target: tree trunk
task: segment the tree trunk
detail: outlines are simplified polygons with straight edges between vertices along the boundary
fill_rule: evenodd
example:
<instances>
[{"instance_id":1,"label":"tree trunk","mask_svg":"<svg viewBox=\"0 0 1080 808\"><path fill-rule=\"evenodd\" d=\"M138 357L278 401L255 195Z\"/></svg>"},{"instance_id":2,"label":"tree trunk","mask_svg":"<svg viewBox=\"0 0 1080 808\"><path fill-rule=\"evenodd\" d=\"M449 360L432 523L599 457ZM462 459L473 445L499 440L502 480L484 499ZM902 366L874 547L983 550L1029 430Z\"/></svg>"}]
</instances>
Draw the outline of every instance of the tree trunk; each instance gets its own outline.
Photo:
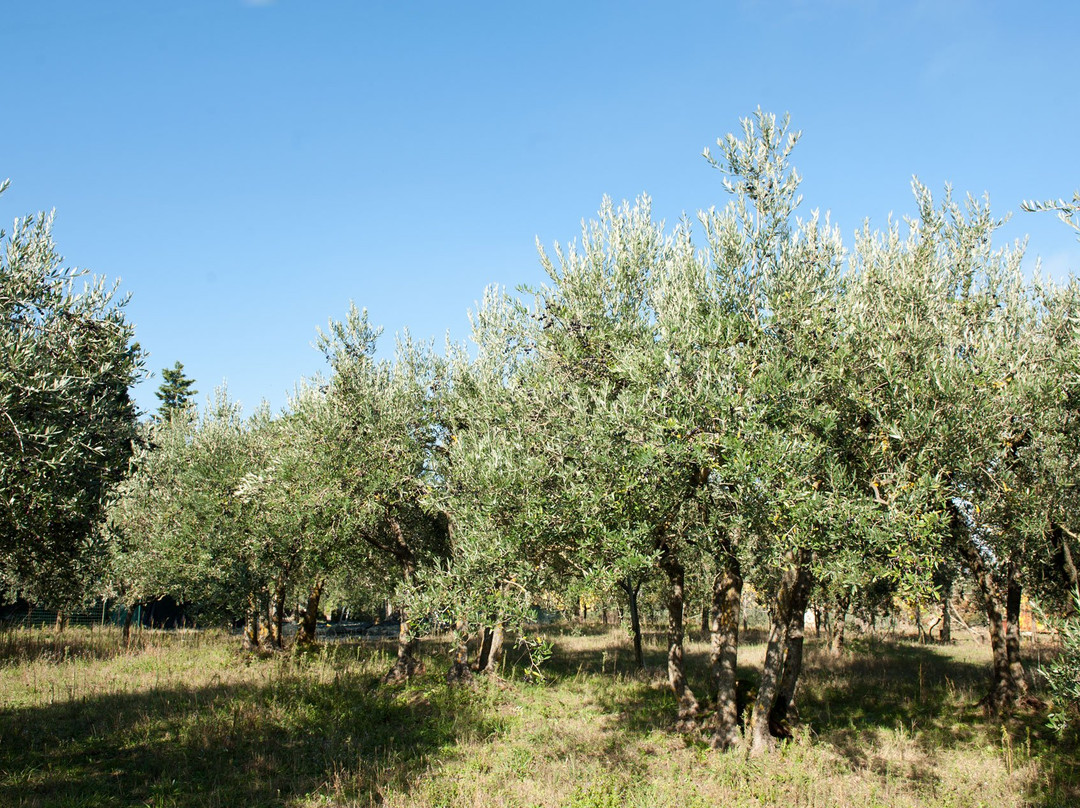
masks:
<instances>
[{"instance_id":1,"label":"tree trunk","mask_svg":"<svg viewBox=\"0 0 1080 808\"><path fill-rule=\"evenodd\" d=\"M941 606L942 608L942 614L940 636L941 643L948 644L952 642L951 635L951 611L950 607L952 596L952 582L950 581L943 589Z\"/></svg>"},{"instance_id":2,"label":"tree trunk","mask_svg":"<svg viewBox=\"0 0 1080 808\"><path fill-rule=\"evenodd\" d=\"M487 657L481 671L488 674L496 674L501 663L505 636L505 624L500 618L487 632L490 640L486 643L487 651Z\"/></svg>"},{"instance_id":3,"label":"tree trunk","mask_svg":"<svg viewBox=\"0 0 1080 808\"><path fill-rule=\"evenodd\" d=\"M731 554L720 560L720 569L713 582L711 609L712 613L710 647L711 674L716 707L711 745L715 748L728 749L737 745L740 741L736 683L739 630L743 582L738 558Z\"/></svg>"},{"instance_id":4,"label":"tree trunk","mask_svg":"<svg viewBox=\"0 0 1080 808\"><path fill-rule=\"evenodd\" d=\"M980 703L994 714L1006 713L1015 701L1017 695L1010 669L1006 636L1006 618L1003 614L995 592L992 588L988 593L984 591L993 659L993 664L991 688Z\"/></svg>"},{"instance_id":5,"label":"tree trunk","mask_svg":"<svg viewBox=\"0 0 1080 808\"><path fill-rule=\"evenodd\" d=\"M926 640L926 632L923 624L920 605L917 600L913 602L913 614L916 625L918 641L921 644L925 644Z\"/></svg>"},{"instance_id":6,"label":"tree trunk","mask_svg":"<svg viewBox=\"0 0 1080 808\"><path fill-rule=\"evenodd\" d=\"M321 596L326 580L320 577L315 580L309 592L306 604L302 614L296 641L298 647L315 645L316 641L316 635Z\"/></svg>"},{"instance_id":7,"label":"tree trunk","mask_svg":"<svg viewBox=\"0 0 1080 808\"><path fill-rule=\"evenodd\" d=\"M287 590L283 575L278 581L273 596L271 628L271 637L274 647L281 650L284 646L284 638L283 629Z\"/></svg>"},{"instance_id":8,"label":"tree trunk","mask_svg":"<svg viewBox=\"0 0 1080 808\"><path fill-rule=\"evenodd\" d=\"M385 682L400 682L408 679L423 669L416 657L419 646L419 639L413 634L408 606L402 602L399 606L400 625L397 646L397 657L394 664L384 677ZM402 565L405 586L411 584L415 574L415 559L397 519L390 517L389 522L395 541L395 556Z\"/></svg>"},{"instance_id":9,"label":"tree trunk","mask_svg":"<svg viewBox=\"0 0 1080 808\"><path fill-rule=\"evenodd\" d=\"M253 652L258 650L259 646L259 598L257 592L250 592L248 595L243 632L243 647L245 651Z\"/></svg>"},{"instance_id":10,"label":"tree trunk","mask_svg":"<svg viewBox=\"0 0 1080 808\"><path fill-rule=\"evenodd\" d=\"M783 572L770 613L770 632L760 681L751 719L750 736L750 755L760 755L774 747L770 724L770 717L780 692L785 659L788 649L788 639L793 623L793 613L800 595L805 565L802 555L797 559L794 553L789 553L788 566Z\"/></svg>"},{"instance_id":11,"label":"tree trunk","mask_svg":"<svg viewBox=\"0 0 1080 808\"><path fill-rule=\"evenodd\" d=\"M1020 654L1020 618L1022 602L1022 589L1019 564L1011 559L1007 566L1006 622L1006 647L1010 676L1018 697L1026 696L1028 689L1027 681Z\"/></svg>"},{"instance_id":12,"label":"tree trunk","mask_svg":"<svg viewBox=\"0 0 1080 808\"><path fill-rule=\"evenodd\" d=\"M122 632L122 636L124 647L128 649L130 642L130 631L133 620L136 605L132 604L126 608Z\"/></svg>"},{"instance_id":13,"label":"tree trunk","mask_svg":"<svg viewBox=\"0 0 1080 808\"><path fill-rule=\"evenodd\" d=\"M634 656L637 669L641 671L644 667L641 625L638 598L641 585L641 579L634 582L628 577L619 581L618 585L627 596L631 627Z\"/></svg>"},{"instance_id":14,"label":"tree trunk","mask_svg":"<svg viewBox=\"0 0 1080 808\"><path fill-rule=\"evenodd\" d=\"M846 594L837 598L837 604L831 625L831 635L829 645L829 652L834 657L842 654L845 646L845 634L847 613L850 605L850 595Z\"/></svg>"},{"instance_id":15,"label":"tree trunk","mask_svg":"<svg viewBox=\"0 0 1080 808\"><path fill-rule=\"evenodd\" d=\"M61 609L57 611L55 623L55 633L62 633L66 630L67 624L67 614L66 610Z\"/></svg>"},{"instance_id":16,"label":"tree trunk","mask_svg":"<svg viewBox=\"0 0 1080 808\"><path fill-rule=\"evenodd\" d=\"M660 564L668 578L669 587L667 600L668 622L668 676L670 685L676 697L678 706L678 728L685 729L691 726L699 711L699 705L686 679L684 659L684 626L683 621L685 589L685 570L681 562L666 542L662 542Z\"/></svg>"},{"instance_id":17,"label":"tree trunk","mask_svg":"<svg viewBox=\"0 0 1080 808\"><path fill-rule=\"evenodd\" d=\"M1080 577L1070 545L1068 536L1072 535L1059 524L1051 521L1050 528L1050 541L1054 551L1056 564L1059 568L1063 582L1070 593L1073 597L1065 597L1065 616L1073 616L1080 600Z\"/></svg>"},{"instance_id":18,"label":"tree trunk","mask_svg":"<svg viewBox=\"0 0 1080 808\"><path fill-rule=\"evenodd\" d=\"M993 572L985 562L978 549L968 536L968 541L961 542L960 549L971 570L982 595L988 620L992 655L992 675L990 690L979 703L991 714L1000 715L1009 711L1016 701L1019 691L1010 666L1007 636L1007 615L1002 606L998 585L993 576Z\"/></svg>"},{"instance_id":19,"label":"tree trunk","mask_svg":"<svg viewBox=\"0 0 1080 808\"><path fill-rule=\"evenodd\" d=\"M793 595L786 644L783 672L774 704L770 712L770 730L773 735L779 737L791 737L788 721L789 717L798 717L794 707L794 698L803 660L805 625L805 614L812 585L808 559L805 559L800 566Z\"/></svg>"},{"instance_id":20,"label":"tree trunk","mask_svg":"<svg viewBox=\"0 0 1080 808\"><path fill-rule=\"evenodd\" d=\"M493 640L493 629L489 627L485 627L480 630L477 637L478 645L476 659L475 670L480 671L486 670L489 663L492 642Z\"/></svg>"},{"instance_id":21,"label":"tree trunk","mask_svg":"<svg viewBox=\"0 0 1080 808\"><path fill-rule=\"evenodd\" d=\"M460 621L455 625L454 638L454 654L452 664L446 675L447 684L452 684L464 682L469 682L473 680L473 673L469 665L468 634L466 625Z\"/></svg>"},{"instance_id":22,"label":"tree trunk","mask_svg":"<svg viewBox=\"0 0 1080 808\"><path fill-rule=\"evenodd\" d=\"M782 670L788 620L775 617L770 621L770 632L760 681L751 719L750 736L750 755L760 755L773 747L773 741L769 728L768 716L775 699Z\"/></svg>"},{"instance_id":23,"label":"tree trunk","mask_svg":"<svg viewBox=\"0 0 1080 808\"><path fill-rule=\"evenodd\" d=\"M384 677L384 681L389 683L407 680L420 671L422 667L416 658L419 642L418 638L413 634L411 624L406 606L402 603L399 607L399 615L400 619L396 658L394 664Z\"/></svg>"}]
</instances>

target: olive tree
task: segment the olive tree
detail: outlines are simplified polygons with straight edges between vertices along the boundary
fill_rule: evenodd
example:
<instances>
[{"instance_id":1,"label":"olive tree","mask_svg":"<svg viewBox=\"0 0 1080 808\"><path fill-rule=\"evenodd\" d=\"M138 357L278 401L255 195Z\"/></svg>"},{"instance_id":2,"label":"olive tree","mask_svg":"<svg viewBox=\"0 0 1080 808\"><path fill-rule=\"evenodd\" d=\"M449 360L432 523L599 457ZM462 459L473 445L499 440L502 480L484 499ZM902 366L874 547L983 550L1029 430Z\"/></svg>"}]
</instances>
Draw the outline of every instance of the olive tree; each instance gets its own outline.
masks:
<instances>
[{"instance_id":1,"label":"olive tree","mask_svg":"<svg viewBox=\"0 0 1080 808\"><path fill-rule=\"evenodd\" d=\"M413 342L406 333L399 339L393 359L377 359L375 353L380 330L369 324L366 312L352 307L343 321L332 321L327 332L320 335L319 344L333 371L325 391L333 416L321 422L331 430L319 436L322 455L320 461L332 473L338 496L350 501L352 510L347 541L362 543L397 567L400 578L396 600L400 621L397 659L387 677L392 680L407 678L417 669L418 625L412 616L408 596L420 583L425 570L447 555L446 516L433 505L432 490L436 483L432 458L435 447L443 438L443 419L441 415L443 364L428 345Z\"/></svg>"},{"instance_id":2,"label":"olive tree","mask_svg":"<svg viewBox=\"0 0 1080 808\"><path fill-rule=\"evenodd\" d=\"M65 607L78 600L103 559L103 538L96 529L109 490L125 473L136 432L135 409L128 390L142 372L143 358L125 313L126 297L118 297L116 286L63 264L52 239L52 215L38 215L15 220L10 236L0 231L3 249L0 259L0 586L9 593Z\"/></svg>"}]
</instances>

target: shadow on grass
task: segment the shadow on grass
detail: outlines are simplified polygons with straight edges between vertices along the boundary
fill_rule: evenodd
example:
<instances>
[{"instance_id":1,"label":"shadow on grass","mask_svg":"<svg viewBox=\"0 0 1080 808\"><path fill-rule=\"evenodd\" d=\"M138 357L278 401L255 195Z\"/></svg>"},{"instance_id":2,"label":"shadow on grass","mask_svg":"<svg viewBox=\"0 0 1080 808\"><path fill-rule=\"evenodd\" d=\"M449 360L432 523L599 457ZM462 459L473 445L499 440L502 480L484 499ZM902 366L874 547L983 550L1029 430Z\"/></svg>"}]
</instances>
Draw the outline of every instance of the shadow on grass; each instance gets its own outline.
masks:
<instances>
[{"instance_id":1,"label":"shadow on grass","mask_svg":"<svg viewBox=\"0 0 1080 808\"><path fill-rule=\"evenodd\" d=\"M1045 712L1024 709L1004 722L988 718L977 704L989 685L989 659L981 660L982 652L954 646L921 645L915 642L871 637L855 637L847 653L838 659L827 655L816 641L810 639L796 702L801 722L820 743L833 748L851 768L890 778L897 774L897 763L882 751L895 741L919 753L903 764L904 777L931 794L947 775L938 768L939 753L945 750L982 750L999 747L1009 768L1035 760L1040 774L1031 783L1030 804L1042 806L1080 805L1080 750L1075 737L1058 739L1047 729ZM595 642L575 644L570 636L562 641L544 670L556 683L579 676L616 673L633 682L622 687L598 688L593 695L604 710L618 715L619 732L641 736L655 730L672 731L675 723L675 699L666 685L666 655L660 643L648 643L645 648L646 671L638 674L626 645L604 647ZM707 693L708 661L705 651L688 649L686 660L688 678L700 701ZM740 664L738 678L755 686L761 672L755 668Z\"/></svg>"},{"instance_id":2,"label":"shadow on grass","mask_svg":"<svg viewBox=\"0 0 1080 808\"><path fill-rule=\"evenodd\" d=\"M322 792L375 804L386 784L402 785L462 737L491 733L497 727L474 693L445 687L429 674L404 687L382 686L377 675L334 664L332 672L313 676L301 665L282 665L258 684L210 684L205 686L157 688L134 693L115 693L0 713L0 805L21 808L52 806L209 805L288 805L309 794ZM339 646L332 655L347 658L350 650Z\"/></svg>"}]
</instances>

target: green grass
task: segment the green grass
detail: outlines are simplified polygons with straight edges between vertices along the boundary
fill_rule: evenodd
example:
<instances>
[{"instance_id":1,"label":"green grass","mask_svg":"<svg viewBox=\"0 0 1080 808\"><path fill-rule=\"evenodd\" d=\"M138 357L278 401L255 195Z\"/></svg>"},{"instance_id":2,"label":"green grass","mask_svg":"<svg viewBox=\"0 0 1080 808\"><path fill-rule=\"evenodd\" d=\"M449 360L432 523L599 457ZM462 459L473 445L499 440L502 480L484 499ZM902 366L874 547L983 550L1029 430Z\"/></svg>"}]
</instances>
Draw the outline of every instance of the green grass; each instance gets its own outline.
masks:
<instances>
[{"instance_id":1,"label":"green grass","mask_svg":"<svg viewBox=\"0 0 1080 808\"><path fill-rule=\"evenodd\" d=\"M864 640L840 661L821 655L811 642L798 702L802 721L793 740L761 761L711 750L705 738L678 734L672 728L674 705L661 669L665 652L658 636L647 645L647 671L636 672L624 637L591 628L554 633L556 651L543 684L526 682L517 652L511 650L502 679L448 688L442 675L449 663L438 643L427 643L427 671L405 686L385 686L378 680L390 663L388 648L369 643L336 643L308 656L242 657L235 637L215 632L140 632L130 650L122 651L117 632L77 630L61 635L23 630L0 633L0 805L21 808L52 806L571 806L589 808L648 806L1004 806L1080 804L1076 739L1058 741L1043 728L1043 716L1029 713L1003 724L989 721L974 707L988 676L987 650L974 644L942 647ZM707 650L702 642L689 644L691 681L703 689ZM741 653L741 674L752 679L763 649L753 644Z\"/></svg>"}]
</instances>

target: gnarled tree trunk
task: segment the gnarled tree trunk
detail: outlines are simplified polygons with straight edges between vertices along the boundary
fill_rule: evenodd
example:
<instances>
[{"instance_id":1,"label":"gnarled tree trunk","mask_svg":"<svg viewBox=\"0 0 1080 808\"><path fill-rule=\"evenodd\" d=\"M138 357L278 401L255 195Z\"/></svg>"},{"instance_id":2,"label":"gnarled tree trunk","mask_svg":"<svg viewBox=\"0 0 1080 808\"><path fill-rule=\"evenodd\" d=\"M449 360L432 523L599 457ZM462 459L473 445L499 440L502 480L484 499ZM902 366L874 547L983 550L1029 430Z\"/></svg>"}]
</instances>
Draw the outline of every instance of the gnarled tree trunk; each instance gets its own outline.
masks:
<instances>
[{"instance_id":1,"label":"gnarled tree trunk","mask_svg":"<svg viewBox=\"0 0 1080 808\"><path fill-rule=\"evenodd\" d=\"M809 566L809 558L805 558L800 566L792 599L786 644L783 672L775 701L770 713L769 721L772 734L779 737L789 737L788 719L796 714L794 706L794 699L803 659L805 624L805 616L812 584Z\"/></svg>"},{"instance_id":2,"label":"gnarled tree trunk","mask_svg":"<svg viewBox=\"0 0 1080 808\"><path fill-rule=\"evenodd\" d=\"M129 647L130 641L130 631L134 616L135 610L138 607L134 604L129 604L126 609L122 631L122 635L123 643L125 648Z\"/></svg>"},{"instance_id":3,"label":"gnarled tree trunk","mask_svg":"<svg viewBox=\"0 0 1080 808\"><path fill-rule=\"evenodd\" d=\"M847 614L850 604L850 596L846 593L837 597L836 609L830 624L829 653L833 656L839 656L843 651L846 639L845 635Z\"/></svg>"},{"instance_id":4,"label":"gnarled tree trunk","mask_svg":"<svg viewBox=\"0 0 1080 808\"><path fill-rule=\"evenodd\" d=\"M1006 605L1006 649L1010 675L1018 697L1027 695L1028 685L1020 654L1020 619L1022 603L1022 589L1019 564L1014 560L1010 560L1007 566Z\"/></svg>"},{"instance_id":5,"label":"gnarled tree trunk","mask_svg":"<svg viewBox=\"0 0 1080 808\"><path fill-rule=\"evenodd\" d=\"M476 670L481 673L490 674L495 674L501 661L505 636L505 626L502 620L498 618L491 627L485 627L482 632L479 651L477 657Z\"/></svg>"},{"instance_id":6,"label":"gnarled tree trunk","mask_svg":"<svg viewBox=\"0 0 1080 808\"><path fill-rule=\"evenodd\" d=\"M807 553L789 553L787 566L781 576L776 595L770 609L770 632L760 681L751 719L750 736L750 755L760 755L774 747L770 718L779 696L788 648L788 640L793 624L794 612L798 605L801 589L804 585L808 588ZM794 674L797 681L797 670Z\"/></svg>"},{"instance_id":7,"label":"gnarled tree trunk","mask_svg":"<svg viewBox=\"0 0 1080 808\"><path fill-rule=\"evenodd\" d=\"M951 635L951 615L952 583L951 579L947 586L943 587L941 604L942 612L940 638L941 643L948 644L952 642Z\"/></svg>"},{"instance_id":8,"label":"gnarled tree trunk","mask_svg":"<svg viewBox=\"0 0 1080 808\"><path fill-rule=\"evenodd\" d=\"M713 734L711 743L715 748L728 749L738 744L740 739L736 684L739 629L743 583L739 561L732 551L719 560L720 568L713 581L712 594L712 612L710 646L710 661L715 703Z\"/></svg>"},{"instance_id":9,"label":"gnarled tree trunk","mask_svg":"<svg viewBox=\"0 0 1080 808\"><path fill-rule=\"evenodd\" d=\"M398 605L399 619L399 632L397 646L397 656L393 665L384 677L385 682L398 682L406 680L423 669L416 657L419 646L419 639L414 635L409 610L406 604L402 603ZM392 516L387 518L394 542L392 552L402 566L404 584L410 585L416 573L416 560L398 520Z\"/></svg>"},{"instance_id":10,"label":"gnarled tree trunk","mask_svg":"<svg viewBox=\"0 0 1080 808\"><path fill-rule=\"evenodd\" d=\"M259 647L259 597L257 592L253 591L248 594L244 622L242 642L243 649L250 652L257 651Z\"/></svg>"},{"instance_id":11,"label":"gnarled tree trunk","mask_svg":"<svg viewBox=\"0 0 1080 808\"><path fill-rule=\"evenodd\" d=\"M460 621L456 624L454 633L453 660L451 666L446 675L447 684L473 681L473 672L469 665L468 630L464 622Z\"/></svg>"},{"instance_id":12,"label":"gnarled tree trunk","mask_svg":"<svg viewBox=\"0 0 1080 808\"><path fill-rule=\"evenodd\" d=\"M283 625L287 590L284 573L281 573L275 581L274 589L269 598L268 623L268 644L271 648L281 650L284 646Z\"/></svg>"},{"instance_id":13,"label":"gnarled tree trunk","mask_svg":"<svg viewBox=\"0 0 1080 808\"><path fill-rule=\"evenodd\" d=\"M1080 599L1080 577L1072 550L1069 543L1069 538L1076 539L1074 535L1056 522L1051 522L1049 526L1050 542L1054 551L1055 561L1067 590L1076 597L1065 597L1065 607L1066 615L1072 616Z\"/></svg>"},{"instance_id":14,"label":"gnarled tree trunk","mask_svg":"<svg viewBox=\"0 0 1080 808\"><path fill-rule=\"evenodd\" d=\"M967 541L961 541L960 550L971 569L983 599L988 621L992 655L992 675L990 689L979 703L989 712L998 715L1008 712L1015 704L1021 692L1019 683L1014 677L1014 668L1010 663L1007 633L1007 605L992 571L969 536Z\"/></svg>"},{"instance_id":15,"label":"gnarled tree trunk","mask_svg":"<svg viewBox=\"0 0 1080 808\"><path fill-rule=\"evenodd\" d=\"M298 646L309 646L315 644L318 617L322 592L325 584L325 578L318 577L311 586L299 626L296 642Z\"/></svg>"},{"instance_id":16,"label":"gnarled tree trunk","mask_svg":"<svg viewBox=\"0 0 1080 808\"><path fill-rule=\"evenodd\" d=\"M678 718L678 726L684 729L689 727L699 712L699 705L687 681L684 660L684 633L685 569L668 543L664 540L661 544L660 566L668 577L668 595L667 600L668 622L668 674L669 682L677 700Z\"/></svg>"}]
</instances>

